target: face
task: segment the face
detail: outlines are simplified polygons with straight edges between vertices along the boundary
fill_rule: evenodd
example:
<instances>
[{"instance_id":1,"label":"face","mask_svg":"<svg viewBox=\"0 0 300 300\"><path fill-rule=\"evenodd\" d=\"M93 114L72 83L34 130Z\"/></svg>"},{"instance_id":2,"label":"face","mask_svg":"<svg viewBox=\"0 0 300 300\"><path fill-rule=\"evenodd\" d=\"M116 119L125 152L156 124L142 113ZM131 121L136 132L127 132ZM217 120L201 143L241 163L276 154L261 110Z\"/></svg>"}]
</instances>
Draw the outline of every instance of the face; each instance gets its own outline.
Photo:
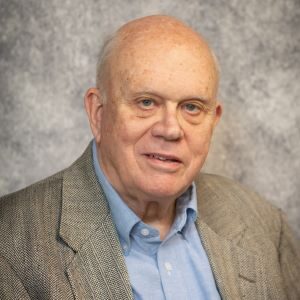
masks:
<instances>
[{"instance_id":1,"label":"face","mask_svg":"<svg viewBox=\"0 0 300 300\"><path fill-rule=\"evenodd\" d=\"M206 52L193 51L188 46L176 45L157 48L151 46L147 47L143 44L118 55L118 60L113 63L116 67L112 70L110 83L107 87L106 95L107 100L101 109L101 118L96 136L97 144L100 154L101 166L114 187L124 199L143 199L151 201L176 198L188 188L201 168L207 155L213 130L221 111L220 106L215 102L217 80L213 62Z\"/></svg>"}]
</instances>

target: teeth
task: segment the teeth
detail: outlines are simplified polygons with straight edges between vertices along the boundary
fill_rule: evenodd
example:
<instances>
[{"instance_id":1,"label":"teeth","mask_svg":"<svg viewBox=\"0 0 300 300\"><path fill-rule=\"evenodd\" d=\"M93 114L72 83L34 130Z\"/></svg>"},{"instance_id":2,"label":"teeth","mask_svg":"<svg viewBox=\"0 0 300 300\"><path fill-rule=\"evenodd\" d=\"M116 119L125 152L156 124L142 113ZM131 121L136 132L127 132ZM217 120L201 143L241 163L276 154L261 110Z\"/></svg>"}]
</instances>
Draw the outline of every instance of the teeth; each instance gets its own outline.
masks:
<instances>
[{"instance_id":1,"label":"teeth","mask_svg":"<svg viewBox=\"0 0 300 300\"><path fill-rule=\"evenodd\" d=\"M157 159L161 161L166 161L177 162L177 160L173 159L169 159L165 157L159 156L161 155L154 154L150 154L149 157L151 157L153 159Z\"/></svg>"},{"instance_id":2,"label":"teeth","mask_svg":"<svg viewBox=\"0 0 300 300\"><path fill-rule=\"evenodd\" d=\"M166 161L167 159L166 158L158 157L157 158L162 161Z\"/></svg>"},{"instance_id":3,"label":"teeth","mask_svg":"<svg viewBox=\"0 0 300 300\"><path fill-rule=\"evenodd\" d=\"M166 161L167 159L163 157L157 155L153 155L152 154L153 158L158 159L162 161Z\"/></svg>"}]
</instances>

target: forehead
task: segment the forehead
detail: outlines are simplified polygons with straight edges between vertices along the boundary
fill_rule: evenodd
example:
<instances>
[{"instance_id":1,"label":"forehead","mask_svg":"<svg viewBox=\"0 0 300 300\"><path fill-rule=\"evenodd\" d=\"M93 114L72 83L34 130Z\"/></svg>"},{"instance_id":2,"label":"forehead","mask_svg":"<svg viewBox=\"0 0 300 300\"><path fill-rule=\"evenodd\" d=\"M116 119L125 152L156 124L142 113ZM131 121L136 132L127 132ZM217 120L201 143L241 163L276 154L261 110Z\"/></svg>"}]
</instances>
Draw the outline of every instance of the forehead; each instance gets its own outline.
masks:
<instances>
[{"instance_id":1,"label":"forehead","mask_svg":"<svg viewBox=\"0 0 300 300\"><path fill-rule=\"evenodd\" d=\"M111 59L111 81L114 85L118 85L127 91L139 89L162 89L162 83L165 94L169 90L173 93L179 92L192 93L208 93L207 97L213 97L217 87L217 73L215 63L208 46L193 35L187 37L175 34L171 35L155 35L152 33L145 36L138 35L136 38L125 37L120 43Z\"/></svg>"}]
</instances>

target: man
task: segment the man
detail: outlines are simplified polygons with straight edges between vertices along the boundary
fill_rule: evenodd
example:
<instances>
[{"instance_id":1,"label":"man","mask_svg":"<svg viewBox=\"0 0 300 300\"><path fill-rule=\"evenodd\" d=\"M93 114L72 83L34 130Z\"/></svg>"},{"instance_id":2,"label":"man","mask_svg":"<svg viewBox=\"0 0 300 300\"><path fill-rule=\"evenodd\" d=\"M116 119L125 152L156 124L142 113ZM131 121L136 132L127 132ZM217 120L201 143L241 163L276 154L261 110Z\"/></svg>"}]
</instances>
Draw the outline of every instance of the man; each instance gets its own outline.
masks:
<instances>
[{"instance_id":1,"label":"man","mask_svg":"<svg viewBox=\"0 0 300 300\"><path fill-rule=\"evenodd\" d=\"M218 71L213 53L200 35L176 19L165 16L150 16L130 22L118 30L105 46L98 66L97 87L87 90L85 104L94 139L85 152L72 166L55 175L18 192L1 198L0 243L0 299L257 299L300 299L300 261L296 242L278 210L262 200L254 193L227 179L212 175L198 174L205 160L213 131L221 115L222 109L217 99Z\"/></svg>"}]
</instances>

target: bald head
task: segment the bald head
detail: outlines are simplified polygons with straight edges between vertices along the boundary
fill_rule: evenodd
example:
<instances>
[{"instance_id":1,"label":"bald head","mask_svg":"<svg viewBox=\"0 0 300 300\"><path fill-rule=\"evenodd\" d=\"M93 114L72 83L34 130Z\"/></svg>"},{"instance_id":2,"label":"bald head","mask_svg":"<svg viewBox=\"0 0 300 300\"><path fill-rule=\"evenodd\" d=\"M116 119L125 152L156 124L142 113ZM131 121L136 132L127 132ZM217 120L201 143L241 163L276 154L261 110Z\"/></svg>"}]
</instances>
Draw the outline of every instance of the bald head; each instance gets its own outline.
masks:
<instances>
[{"instance_id":1,"label":"bald head","mask_svg":"<svg viewBox=\"0 0 300 300\"><path fill-rule=\"evenodd\" d=\"M200 59L204 68L208 68L209 65L211 80L215 81L215 92L217 92L218 82L219 78L217 62L214 54L202 36L184 23L173 17L160 15L149 16L134 20L125 24L108 39L104 45L99 57L97 69L97 87L104 92L108 83L112 80L113 74L121 62L130 60L130 64L135 64L148 63L143 59L149 56L149 52L157 60L164 60L168 55L172 55L172 51L179 48L184 49L194 56Z\"/></svg>"}]
</instances>

